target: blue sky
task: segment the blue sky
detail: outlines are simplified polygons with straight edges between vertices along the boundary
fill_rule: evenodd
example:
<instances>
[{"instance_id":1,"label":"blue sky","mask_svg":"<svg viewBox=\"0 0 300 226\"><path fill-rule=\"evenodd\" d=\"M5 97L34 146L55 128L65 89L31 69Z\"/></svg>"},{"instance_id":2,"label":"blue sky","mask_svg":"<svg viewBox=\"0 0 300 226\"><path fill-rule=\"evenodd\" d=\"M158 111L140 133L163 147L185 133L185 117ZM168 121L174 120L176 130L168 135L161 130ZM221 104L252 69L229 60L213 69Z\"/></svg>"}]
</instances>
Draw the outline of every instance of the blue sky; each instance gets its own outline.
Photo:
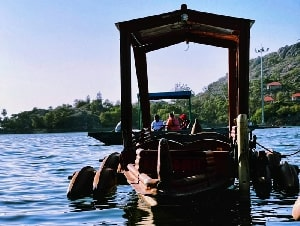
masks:
<instances>
[{"instance_id":1,"label":"blue sky","mask_svg":"<svg viewBox=\"0 0 300 226\"><path fill-rule=\"evenodd\" d=\"M114 24L118 22L167 12L179 9L182 3L186 3L189 9L256 20L251 30L250 58L259 57L254 48L264 47L269 48L269 52L275 52L281 47L294 44L300 41L300 0L253 0L249 1L235 0L194 0L186 2L174 0L167 1L155 0L27 0L0 0L0 109L4 108L8 111L9 115L29 110L35 107L47 109L51 106L54 108L63 104L73 104L75 99L85 99L88 95L94 100L97 93L101 91L103 99L107 99L113 102L120 100L119 33ZM190 43L188 50L185 42L172 47L147 54L150 92L169 91L173 89L176 83L186 84L196 93L202 92L204 87L224 76L227 72L227 50L225 49ZM137 92L135 79L133 79L133 102ZM135 68L132 73L135 78Z\"/></svg>"}]
</instances>

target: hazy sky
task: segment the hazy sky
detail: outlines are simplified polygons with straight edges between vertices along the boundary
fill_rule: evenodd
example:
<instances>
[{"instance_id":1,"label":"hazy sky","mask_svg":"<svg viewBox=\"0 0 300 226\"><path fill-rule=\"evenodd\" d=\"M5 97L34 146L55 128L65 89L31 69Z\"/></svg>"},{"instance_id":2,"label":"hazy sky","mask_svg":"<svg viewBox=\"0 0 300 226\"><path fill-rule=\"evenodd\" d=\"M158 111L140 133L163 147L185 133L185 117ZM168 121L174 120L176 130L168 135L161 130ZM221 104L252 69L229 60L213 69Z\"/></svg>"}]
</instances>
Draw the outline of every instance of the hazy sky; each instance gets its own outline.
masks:
<instances>
[{"instance_id":1,"label":"hazy sky","mask_svg":"<svg viewBox=\"0 0 300 226\"><path fill-rule=\"evenodd\" d=\"M269 52L275 52L281 47L299 42L300 36L300 0L194 0L186 2L174 0L165 1L159 0L0 0L0 110L4 108L8 111L9 115L33 109L34 107L47 109L51 106L54 108L63 104L73 104L75 99L84 99L89 95L91 99L95 99L98 92L102 92L102 97L114 102L120 99L119 33L114 23L136 18L159 14L180 9L181 3L187 3L188 9L256 20L251 30L250 58L255 58L259 56L254 50L261 47L270 48ZM147 54L150 92L169 91L173 89L176 83L187 84L195 93L199 93L209 84L217 80L227 73L227 49L218 48L190 43L188 47L185 43ZM133 101L136 100L136 80L133 79ZM132 73L135 79L135 68Z\"/></svg>"}]
</instances>

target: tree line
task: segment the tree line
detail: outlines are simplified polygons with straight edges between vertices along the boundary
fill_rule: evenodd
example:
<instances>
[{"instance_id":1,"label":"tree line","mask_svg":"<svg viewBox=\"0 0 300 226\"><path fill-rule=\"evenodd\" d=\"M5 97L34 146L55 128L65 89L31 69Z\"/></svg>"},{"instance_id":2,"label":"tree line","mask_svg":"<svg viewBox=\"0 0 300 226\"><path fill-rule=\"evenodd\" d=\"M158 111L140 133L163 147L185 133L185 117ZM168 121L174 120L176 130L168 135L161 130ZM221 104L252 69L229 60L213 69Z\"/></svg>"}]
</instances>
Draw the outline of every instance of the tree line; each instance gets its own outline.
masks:
<instances>
[{"instance_id":1,"label":"tree line","mask_svg":"<svg viewBox=\"0 0 300 226\"><path fill-rule=\"evenodd\" d=\"M30 111L25 111L18 114L14 114L10 117L5 116L7 111L3 109L0 120L1 130L2 133L30 133L53 132L63 132L112 130L120 119L121 110L120 101L114 104L108 100L103 101L99 92L98 98L92 100L88 97L84 100L75 100L73 105L68 104L64 104L55 108L43 109L34 108ZM229 125L227 117L228 106L226 94L227 88L226 84L219 86L218 91L214 90L213 85L207 87L206 91L197 95L193 94L191 101L192 105L191 120L198 118L203 127L221 127ZM266 124L279 126L288 125L300 125L300 103L282 100L274 103L265 105L265 120ZM188 114L188 100L178 100L166 101L162 100L160 101L151 101L151 113L152 118L156 113L164 120L166 120L170 112L174 112L177 116L183 113ZM255 125L261 122L261 110L259 98L255 103L253 97L250 106L256 106L249 118ZM139 128L139 112L138 103L133 103L133 128Z\"/></svg>"}]
</instances>

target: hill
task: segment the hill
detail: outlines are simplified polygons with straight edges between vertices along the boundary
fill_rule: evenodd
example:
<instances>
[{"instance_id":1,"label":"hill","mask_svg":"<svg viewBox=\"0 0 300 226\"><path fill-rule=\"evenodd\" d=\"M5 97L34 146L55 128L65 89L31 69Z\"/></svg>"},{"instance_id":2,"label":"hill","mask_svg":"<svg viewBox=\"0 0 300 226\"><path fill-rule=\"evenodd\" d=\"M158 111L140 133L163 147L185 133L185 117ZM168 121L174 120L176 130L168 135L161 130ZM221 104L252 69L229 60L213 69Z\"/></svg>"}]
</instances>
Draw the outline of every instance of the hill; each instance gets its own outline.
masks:
<instances>
[{"instance_id":1,"label":"hill","mask_svg":"<svg viewBox=\"0 0 300 226\"><path fill-rule=\"evenodd\" d=\"M296 44L279 48L276 52L271 52L263 56L263 96L269 96L273 98L273 101L269 102L264 102L265 120L266 124L289 125L299 125L300 117L298 112L300 111L299 106L300 102L292 102L292 95L296 93L300 92L300 42L296 43ZM250 60L249 65L249 77L250 81L249 94L249 108L251 120L258 125L262 120L261 111L262 113L261 82L261 60L259 55L258 57ZM217 81L209 85L206 91L197 95L203 102L209 96L221 96L227 94L227 79L225 75ZM269 90L267 85L272 82L279 82L281 85L281 89Z\"/></svg>"}]
</instances>

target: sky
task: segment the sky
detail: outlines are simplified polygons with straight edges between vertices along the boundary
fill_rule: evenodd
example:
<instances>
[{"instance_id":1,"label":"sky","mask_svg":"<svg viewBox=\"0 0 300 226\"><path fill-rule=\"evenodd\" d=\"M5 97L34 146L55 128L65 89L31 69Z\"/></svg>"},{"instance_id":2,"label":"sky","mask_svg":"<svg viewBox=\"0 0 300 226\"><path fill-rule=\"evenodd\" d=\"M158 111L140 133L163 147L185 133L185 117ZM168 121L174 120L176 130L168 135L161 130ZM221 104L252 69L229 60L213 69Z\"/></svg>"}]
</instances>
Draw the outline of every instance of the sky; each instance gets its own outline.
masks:
<instances>
[{"instance_id":1,"label":"sky","mask_svg":"<svg viewBox=\"0 0 300 226\"><path fill-rule=\"evenodd\" d=\"M114 103L120 100L120 79L119 32L114 23L168 12L180 9L181 4L186 3L189 9L218 14L255 20L250 32L250 60L259 56L254 50L262 47L270 49L267 53L276 52L280 48L288 45L292 45L300 41L300 0L294 0L193 0L184 2L176 0L163 1L159 0L0 0L0 110L6 109L9 115L31 110L35 107L45 109L54 108L63 104L73 104L76 99L85 100L89 95L91 100L96 99L97 93L101 92L103 100L107 99ZM149 92L156 92L171 91L177 83L185 84L196 93L202 92L209 84L226 75L228 71L228 64L227 49L219 48L191 43L181 43L171 47L152 52L147 55L149 82ZM135 76L135 68L132 67L132 98L135 103L137 91Z\"/></svg>"}]
</instances>

